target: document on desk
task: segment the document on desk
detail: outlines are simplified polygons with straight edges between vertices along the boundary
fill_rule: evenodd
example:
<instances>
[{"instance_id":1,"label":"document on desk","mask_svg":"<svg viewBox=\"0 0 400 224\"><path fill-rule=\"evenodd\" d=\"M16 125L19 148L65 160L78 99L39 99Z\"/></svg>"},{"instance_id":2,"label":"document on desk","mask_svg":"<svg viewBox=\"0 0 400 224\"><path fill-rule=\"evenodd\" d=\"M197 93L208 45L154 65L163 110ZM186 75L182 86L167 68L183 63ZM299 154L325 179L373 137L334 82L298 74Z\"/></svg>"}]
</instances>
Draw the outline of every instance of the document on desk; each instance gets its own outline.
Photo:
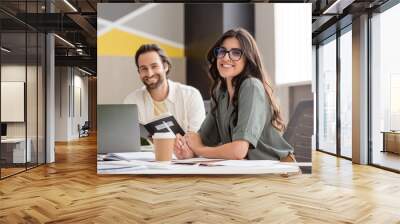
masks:
<instances>
[{"instance_id":1,"label":"document on desk","mask_svg":"<svg viewBox=\"0 0 400 224\"><path fill-rule=\"evenodd\" d=\"M186 165L194 165L204 163L212 163L220 161L224 161L224 159L212 159L200 157L195 157L197 158L184 159L180 160L176 160L172 161L172 164L179 165L179 164Z\"/></svg>"},{"instance_id":2,"label":"document on desk","mask_svg":"<svg viewBox=\"0 0 400 224\"><path fill-rule=\"evenodd\" d=\"M147 167L142 165L128 164L124 165L120 164L119 165L113 164L102 164L98 166L98 171L111 171L120 170L127 171L136 170L140 170L147 169Z\"/></svg>"},{"instance_id":3,"label":"document on desk","mask_svg":"<svg viewBox=\"0 0 400 224\"><path fill-rule=\"evenodd\" d=\"M132 160L149 161L154 161L155 159L155 154L152 152L129 152L127 153L111 153L107 154L108 157L112 157L117 158L121 160L125 160L128 161ZM177 158L173 155L172 159L176 159Z\"/></svg>"},{"instance_id":4,"label":"document on desk","mask_svg":"<svg viewBox=\"0 0 400 224\"><path fill-rule=\"evenodd\" d=\"M169 164L161 164L157 162L135 161L109 161L107 162L98 162L98 173L101 174L165 174L169 175L180 174L208 175L229 174L276 174L293 172L296 173L300 169L296 166L282 165L279 163L261 163L255 166L250 166L250 164L238 163L231 165L220 165L212 163L204 165L199 164L193 165ZM146 165L143 163L149 163Z\"/></svg>"},{"instance_id":5,"label":"document on desk","mask_svg":"<svg viewBox=\"0 0 400 224\"><path fill-rule=\"evenodd\" d=\"M120 173L123 172L125 173L131 171L155 169L158 170L166 170L171 169L171 168L170 164L159 163L146 161L136 160L133 160L129 161L114 161L98 162L97 165L97 170L102 172L106 171L111 172L116 172Z\"/></svg>"},{"instance_id":6,"label":"document on desk","mask_svg":"<svg viewBox=\"0 0 400 224\"><path fill-rule=\"evenodd\" d=\"M214 165L219 165L235 167L266 167L275 165L279 163L279 161L273 160L225 160L221 161L213 162Z\"/></svg>"},{"instance_id":7,"label":"document on desk","mask_svg":"<svg viewBox=\"0 0 400 224\"><path fill-rule=\"evenodd\" d=\"M298 172L299 168L295 165L283 164L278 161L272 160L228 160L200 158L195 158L183 160L176 160L176 157L170 162L160 162L154 161L154 152L133 152L131 153L114 153L107 155L121 158L117 161L98 161L97 166L99 174L207 174L258 174L279 173Z\"/></svg>"}]
</instances>

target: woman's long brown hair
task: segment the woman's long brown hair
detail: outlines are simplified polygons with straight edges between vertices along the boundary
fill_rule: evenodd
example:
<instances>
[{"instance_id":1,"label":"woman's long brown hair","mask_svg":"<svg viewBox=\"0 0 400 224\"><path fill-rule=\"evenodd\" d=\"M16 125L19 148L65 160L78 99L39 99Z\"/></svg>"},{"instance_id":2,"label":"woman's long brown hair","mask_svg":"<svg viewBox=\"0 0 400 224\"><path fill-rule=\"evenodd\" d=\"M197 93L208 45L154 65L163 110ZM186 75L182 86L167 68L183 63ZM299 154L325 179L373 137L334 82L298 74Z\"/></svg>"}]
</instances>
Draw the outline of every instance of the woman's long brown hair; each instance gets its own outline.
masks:
<instances>
[{"instance_id":1,"label":"woman's long brown hair","mask_svg":"<svg viewBox=\"0 0 400 224\"><path fill-rule=\"evenodd\" d=\"M273 93L273 89L264 68L259 50L255 41L251 34L246 30L242 28L230 29L221 36L208 52L207 59L210 65L209 69L209 73L213 81L213 84L211 90L211 97L215 104L212 109L214 113L218 105L217 92L217 87L224 91L227 89L225 80L219 73L217 67L217 60L214 54L214 49L221 46L224 40L228 38L236 38L239 42L244 56L246 60L246 65L241 73L233 78L232 83L234 87L234 95L232 99L235 115L234 120L234 124L237 125L238 105L238 99L239 89L243 81L252 77L259 79L263 83L265 91L267 94L271 108L272 115L271 122L272 126L281 132L286 128L280 110Z\"/></svg>"}]
</instances>

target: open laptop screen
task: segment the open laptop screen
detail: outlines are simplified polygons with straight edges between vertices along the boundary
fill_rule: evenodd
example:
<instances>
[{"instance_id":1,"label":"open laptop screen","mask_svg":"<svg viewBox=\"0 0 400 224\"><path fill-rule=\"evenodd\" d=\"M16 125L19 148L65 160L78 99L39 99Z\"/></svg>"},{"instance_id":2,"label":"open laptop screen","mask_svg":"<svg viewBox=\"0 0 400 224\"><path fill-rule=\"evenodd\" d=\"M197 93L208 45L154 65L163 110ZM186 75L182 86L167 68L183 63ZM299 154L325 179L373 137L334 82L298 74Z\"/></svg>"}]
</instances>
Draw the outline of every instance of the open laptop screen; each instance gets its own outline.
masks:
<instances>
[{"instance_id":1,"label":"open laptop screen","mask_svg":"<svg viewBox=\"0 0 400 224\"><path fill-rule=\"evenodd\" d=\"M97 133L98 153L106 153L129 152L140 151L140 136L137 105L123 104L113 105L97 105L97 124L98 128Z\"/></svg>"}]
</instances>

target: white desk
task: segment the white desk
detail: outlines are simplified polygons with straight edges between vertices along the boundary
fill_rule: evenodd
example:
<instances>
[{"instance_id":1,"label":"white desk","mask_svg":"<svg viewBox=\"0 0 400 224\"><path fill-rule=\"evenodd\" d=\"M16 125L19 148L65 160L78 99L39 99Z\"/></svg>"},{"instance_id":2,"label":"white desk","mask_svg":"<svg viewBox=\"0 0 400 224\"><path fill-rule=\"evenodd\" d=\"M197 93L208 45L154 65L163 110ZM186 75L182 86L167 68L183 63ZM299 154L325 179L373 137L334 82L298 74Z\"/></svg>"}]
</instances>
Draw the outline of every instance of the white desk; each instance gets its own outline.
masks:
<instances>
[{"instance_id":1,"label":"white desk","mask_svg":"<svg viewBox=\"0 0 400 224\"><path fill-rule=\"evenodd\" d=\"M188 175L186 174L206 175L229 174L275 174L296 173L299 171L299 167L295 164L291 164L281 163L277 161L265 160L252 161L246 160L225 160L223 163L227 165L211 166L187 165L180 165L167 162L150 162L143 157L155 158L153 152L140 152L140 156L141 160L117 161L98 161L97 164L98 174L175 174L181 174ZM220 164L223 162L214 162L210 164Z\"/></svg>"},{"instance_id":2,"label":"white desk","mask_svg":"<svg viewBox=\"0 0 400 224\"><path fill-rule=\"evenodd\" d=\"M25 149L25 138L8 138L4 139L1 139L1 144L7 147L9 145L13 147L12 150L12 163L20 163L31 162L31 139L27 137L27 143L26 152ZM2 149L3 152L10 149L7 148L6 149ZM27 160L27 161L24 160L28 159Z\"/></svg>"}]
</instances>

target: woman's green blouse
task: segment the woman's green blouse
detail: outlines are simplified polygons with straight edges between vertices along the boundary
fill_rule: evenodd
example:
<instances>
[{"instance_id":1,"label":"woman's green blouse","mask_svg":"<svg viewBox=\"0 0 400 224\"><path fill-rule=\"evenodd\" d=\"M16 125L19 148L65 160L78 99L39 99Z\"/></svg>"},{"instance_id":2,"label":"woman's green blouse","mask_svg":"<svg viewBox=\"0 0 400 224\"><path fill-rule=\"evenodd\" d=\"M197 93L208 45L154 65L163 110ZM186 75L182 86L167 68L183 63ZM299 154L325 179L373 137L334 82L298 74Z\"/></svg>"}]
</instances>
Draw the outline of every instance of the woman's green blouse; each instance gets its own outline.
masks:
<instances>
[{"instance_id":1,"label":"woman's green blouse","mask_svg":"<svg viewBox=\"0 0 400 224\"><path fill-rule=\"evenodd\" d=\"M217 97L218 104L215 112L209 112L200 129L199 134L203 143L207 146L215 146L228 143L237 140L244 140L248 142L250 146L246 158L253 160L278 160L287 156L289 152L293 152L293 148L287 143L278 130L273 127L271 123L272 113L270 102L261 81L255 78L247 78L240 86L238 98L238 111L237 124L234 126L234 106L229 101L229 94L225 91L218 91Z\"/></svg>"}]
</instances>

